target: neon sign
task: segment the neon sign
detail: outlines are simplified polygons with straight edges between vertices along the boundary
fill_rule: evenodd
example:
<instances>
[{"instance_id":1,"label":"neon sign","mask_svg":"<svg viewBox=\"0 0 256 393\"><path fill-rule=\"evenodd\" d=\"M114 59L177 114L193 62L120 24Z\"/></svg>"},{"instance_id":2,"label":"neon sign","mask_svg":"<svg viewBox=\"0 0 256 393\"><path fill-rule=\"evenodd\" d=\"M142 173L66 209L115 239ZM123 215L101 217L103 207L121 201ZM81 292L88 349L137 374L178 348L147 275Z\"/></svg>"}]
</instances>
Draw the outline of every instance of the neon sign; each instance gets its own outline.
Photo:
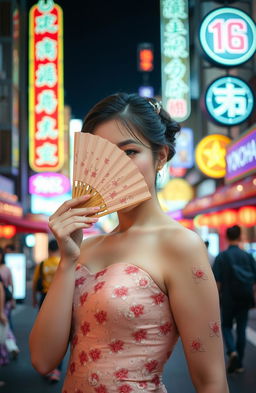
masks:
<instances>
[{"instance_id":1,"label":"neon sign","mask_svg":"<svg viewBox=\"0 0 256 393\"><path fill-rule=\"evenodd\" d=\"M225 176L226 170L226 164L225 159L226 151L226 147L231 141L231 139L224 135L218 134L212 134L202 139L197 146L195 154L196 163L199 169L205 174L210 177L215 178L221 178Z\"/></svg>"},{"instance_id":2,"label":"neon sign","mask_svg":"<svg viewBox=\"0 0 256 393\"><path fill-rule=\"evenodd\" d=\"M234 141L228 146L227 151L226 159L227 165L227 171L225 179L226 183L230 183L247 176L252 173L256 173L256 129L254 128L241 135L238 140Z\"/></svg>"},{"instance_id":3,"label":"neon sign","mask_svg":"<svg viewBox=\"0 0 256 393\"><path fill-rule=\"evenodd\" d=\"M162 67L162 96L163 104L169 114L178 121L184 121L190 116L190 82L189 69L190 65L189 60L189 37L188 14L188 0L161 0L161 45Z\"/></svg>"},{"instance_id":4,"label":"neon sign","mask_svg":"<svg viewBox=\"0 0 256 393\"><path fill-rule=\"evenodd\" d=\"M254 95L248 84L239 78L231 76L226 77L222 77L215 80L208 88L206 92L205 99L206 108L211 117L217 122L225 125L232 126L239 124L246 120L250 115L254 106Z\"/></svg>"},{"instance_id":5,"label":"neon sign","mask_svg":"<svg viewBox=\"0 0 256 393\"><path fill-rule=\"evenodd\" d=\"M57 171L63 166L64 158L64 145L63 138L64 116L63 81L63 28L62 9L51 0L48 0L45 4L44 0L39 0L38 4L33 6L30 10L29 23L29 157L30 165L33 170L38 172L53 171Z\"/></svg>"},{"instance_id":6,"label":"neon sign","mask_svg":"<svg viewBox=\"0 0 256 393\"><path fill-rule=\"evenodd\" d=\"M29 179L29 193L31 194L40 195L46 197L50 197L62 195L70 191L70 183L69 179L65 176L61 174L55 173L42 173L31 176Z\"/></svg>"},{"instance_id":7,"label":"neon sign","mask_svg":"<svg viewBox=\"0 0 256 393\"><path fill-rule=\"evenodd\" d=\"M223 66L236 66L246 62L254 55L256 48L256 29L254 21L244 12L238 9L230 7L225 7L212 10L203 20L200 29L199 37L201 46L204 51L209 58L212 61Z\"/></svg>"}]
</instances>

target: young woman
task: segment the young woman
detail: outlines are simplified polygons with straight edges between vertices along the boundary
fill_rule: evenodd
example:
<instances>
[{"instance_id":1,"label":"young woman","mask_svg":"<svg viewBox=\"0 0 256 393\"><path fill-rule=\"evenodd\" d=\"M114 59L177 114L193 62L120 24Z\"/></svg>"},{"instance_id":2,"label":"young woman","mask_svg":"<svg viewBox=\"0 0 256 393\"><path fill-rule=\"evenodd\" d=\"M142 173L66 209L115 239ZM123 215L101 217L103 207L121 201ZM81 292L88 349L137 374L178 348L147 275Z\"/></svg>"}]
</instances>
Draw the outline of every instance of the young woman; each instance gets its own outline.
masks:
<instances>
[{"instance_id":1,"label":"young woman","mask_svg":"<svg viewBox=\"0 0 256 393\"><path fill-rule=\"evenodd\" d=\"M225 371L217 288L209 265L205 246L196 234L186 229L163 213L158 203L155 188L156 174L174 154L175 137L180 128L154 99L147 100L134 94L116 94L102 100L90 111L85 119L82 131L98 135L115 144L128 155L143 175L152 195L152 199L118 212L119 224L111 233L82 241L82 230L98 220L89 216L98 211L94 208L78 208L85 196L65 202L49 219L49 225L59 244L61 255L60 265L31 333L30 342L32 363L39 372L46 374L56 367L65 354L71 340L71 355L62 393L98 393L167 392L162 381L162 368L169 357L179 336L182 341L192 380L197 393L228 393Z\"/></svg>"}]
</instances>

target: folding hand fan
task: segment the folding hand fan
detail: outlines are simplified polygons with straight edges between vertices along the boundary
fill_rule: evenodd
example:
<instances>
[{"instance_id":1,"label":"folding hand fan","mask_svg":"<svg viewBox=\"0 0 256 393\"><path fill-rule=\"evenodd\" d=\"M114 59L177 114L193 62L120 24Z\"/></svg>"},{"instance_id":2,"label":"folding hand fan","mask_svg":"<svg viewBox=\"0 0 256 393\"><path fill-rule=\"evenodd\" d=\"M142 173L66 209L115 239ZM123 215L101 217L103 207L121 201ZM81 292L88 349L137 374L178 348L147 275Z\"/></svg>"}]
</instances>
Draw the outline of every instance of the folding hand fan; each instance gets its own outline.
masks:
<instances>
[{"instance_id":1,"label":"folding hand fan","mask_svg":"<svg viewBox=\"0 0 256 393\"><path fill-rule=\"evenodd\" d=\"M72 196L74 198L84 195L91 195L91 198L80 206L87 207L99 206L100 210L94 215L102 216L141 202L151 198L151 196L144 178L134 163L122 150L112 143L105 139L89 133L75 132L74 149L73 185Z\"/></svg>"}]
</instances>

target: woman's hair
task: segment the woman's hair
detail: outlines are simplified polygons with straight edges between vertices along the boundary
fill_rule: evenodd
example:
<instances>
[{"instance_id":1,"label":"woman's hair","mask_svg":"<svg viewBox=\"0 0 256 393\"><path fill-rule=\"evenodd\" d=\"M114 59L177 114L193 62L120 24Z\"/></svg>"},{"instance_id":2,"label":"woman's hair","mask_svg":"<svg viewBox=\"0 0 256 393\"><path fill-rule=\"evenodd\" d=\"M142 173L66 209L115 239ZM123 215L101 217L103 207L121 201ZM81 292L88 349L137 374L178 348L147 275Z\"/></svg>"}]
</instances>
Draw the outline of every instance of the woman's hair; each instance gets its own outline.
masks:
<instances>
[{"instance_id":1,"label":"woman's hair","mask_svg":"<svg viewBox=\"0 0 256 393\"><path fill-rule=\"evenodd\" d=\"M156 158L158 152L162 146L167 145L169 148L168 161L175 155L175 141L176 135L180 130L180 125L172 119L169 115L159 104L155 99L141 97L137 94L117 93L105 98L96 104L88 113L84 120L82 128L82 132L93 133L96 127L105 122L113 119L117 119L124 125L131 135L137 139L139 139L134 132L136 129L145 139L149 141L151 147L154 154L154 158Z\"/></svg>"}]
</instances>

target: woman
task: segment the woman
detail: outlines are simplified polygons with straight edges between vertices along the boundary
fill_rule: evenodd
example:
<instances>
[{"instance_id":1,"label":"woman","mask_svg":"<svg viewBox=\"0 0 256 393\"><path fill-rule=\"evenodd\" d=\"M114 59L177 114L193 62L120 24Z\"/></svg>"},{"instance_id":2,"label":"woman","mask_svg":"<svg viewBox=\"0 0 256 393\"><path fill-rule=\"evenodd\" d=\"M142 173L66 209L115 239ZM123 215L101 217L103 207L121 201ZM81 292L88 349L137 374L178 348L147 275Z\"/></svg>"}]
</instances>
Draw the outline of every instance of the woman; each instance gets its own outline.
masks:
<instances>
[{"instance_id":1,"label":"woman","mask_svg":"<svg viewBox=\"0 0 256 393\"><path fill-rule=\"evenodd\" d=\"M102 235L82 241L82 229L90 226L98 220L89 216L98 211L93 208L78 208L85 196L64 203L49 219L49 225L59 244L61 255L61 261L53 282L30 335L31 356L34 367L44 375L56 367L65 354L71 338L71 356L63 389L63 393L166 392L161 377L163 366L170 355L180 334L192 379L197 393L228 393L226 382L217 289L209 264L205 247L196 234L184 228L163 213L158 203L155 188L156 174L174 154L175 137L180 128L159 105L155 100L148 100L133 94L115 94L99 102L87 115L84 122L82 132L89 132L102 137L115 144L128 155L143 175L153 198L136 206L118 212L119 224L110 234Z\"/></svg>"},{"instance_id":2,"label":"woman","mask_svg":"<svg viewBox=\"0 0 256 393\"><path fill-rule=\"evenodd\" d=\"M8 322L5 312L5 296L4 287L1 276L0 277L0 324L5 328ZM0 367L9 363L9 357L8 350L5 343L5 339L6 337L4 333L4 338L1 337L0 346ZM0 381L0 387L4 385L4 381Z\"/></svg>"}]
</instances>

